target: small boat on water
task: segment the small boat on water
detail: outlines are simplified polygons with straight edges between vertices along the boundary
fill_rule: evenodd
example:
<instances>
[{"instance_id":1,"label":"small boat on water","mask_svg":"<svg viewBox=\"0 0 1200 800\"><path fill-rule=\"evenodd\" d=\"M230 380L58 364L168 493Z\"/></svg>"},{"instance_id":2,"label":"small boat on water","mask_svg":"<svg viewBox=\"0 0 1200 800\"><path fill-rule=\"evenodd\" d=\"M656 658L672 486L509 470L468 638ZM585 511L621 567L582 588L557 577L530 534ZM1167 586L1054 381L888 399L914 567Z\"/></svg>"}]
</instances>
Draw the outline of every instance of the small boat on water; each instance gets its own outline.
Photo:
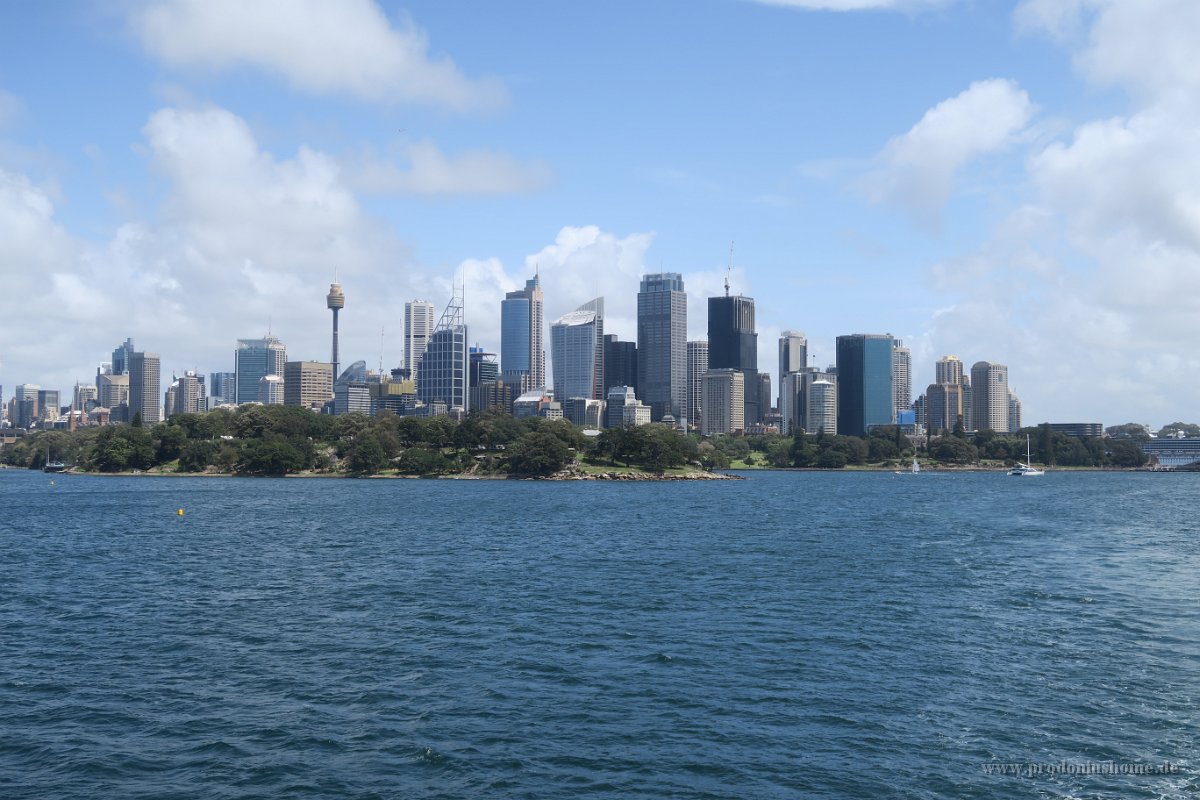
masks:
<instances>
[{"instance_id":1,"label":"small boat on water","mask_svg":"<svg viewBox=\"0 0 1200 800\"><path fill-rule=\"evenodd\" d=\"M63 462L60 461L50 462L50 450L49 445L47 445L46 458L43 469L44 473L60 473L65 471L67 467Z\"/></svg>"},{"instance_id":2,"label":"small boat on water","mask_svg":"<svg viewBox=\"0 0 1200 800\"><path fill-rule=\"evenodd\" d=\"M912 462L911 470L912 474L919 474L921 470L916 455L914 454Z\"/></svg>"},{"instance_id":3,"label":"small boat on water","mask_svg":"<svg viewBox=\"0 0 1200 800\"><path fill-rule=\"evenodd\" d=\"M1027 453L1026 462L1018 462L1007 472L1008 476L1019 477L1024 477L1043 476L1045 471L1031 466L1030 445L1030 438L1027 433Z\"/></svg>"}]
</instances>

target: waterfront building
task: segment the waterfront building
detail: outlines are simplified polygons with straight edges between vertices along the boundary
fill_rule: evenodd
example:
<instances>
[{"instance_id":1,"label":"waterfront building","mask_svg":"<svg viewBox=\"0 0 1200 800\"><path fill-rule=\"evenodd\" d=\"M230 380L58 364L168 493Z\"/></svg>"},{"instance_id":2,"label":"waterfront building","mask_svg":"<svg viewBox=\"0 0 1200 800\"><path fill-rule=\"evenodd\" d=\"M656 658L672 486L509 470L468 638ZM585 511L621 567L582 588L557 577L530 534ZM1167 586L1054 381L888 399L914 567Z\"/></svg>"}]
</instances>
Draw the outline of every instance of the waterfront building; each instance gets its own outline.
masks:
<instances>
[{"instance_id":1,"label":"waterfront building","mask_svg":"<svg viewBox=\"0 0 1200 800\"><path fill-rule=\"evenodd\" d=\"M419 362L417 377L417 395L419 400L427 404L441 402L445 404L450 414L464 414L469 412L469 376L468 335L461 290L456 286L454 293L429 341Z\"/></svg>"},{"instance_id":2,"label":"waterfront building","mask_svg":"<svg viewBox=\"0 0 1200 800\"><path fill-rule=\"evenodd\" d=\"M972 421L975 430L991 430L997 432L1005 432L1009 431L1008 416L1008 395L1007 366L991 362L981 361L975 363L971 369L971 387Z\"/></svg>"},{"instance_id":3,"label":"waterfront building","mask_svg":"<svg viewBox=\"0 0 1200 800\"><path fill-rule=\"evenodd\" d=\"M435 327L434 307L430 302L422 300L413 300L405 303L404 328L403 334L405 366L413 378L418 380L419 366Z\"/></svg>"},{"instance_id":4,"label":"waterfront building","mask_svg":"<svg viewBox=\"0 0 1200 800\"><path fill-rule=\"evenodd\" d=\"M1103 423L1043 423L1044 426L1055 432L1062 433L1071 438L1100 438L1104 436Z\"/></svg>"},{"instance_id":5,"label":"waterfront building","mask_svg":"<svg viewBox=\"0 0 1200 800\"><path fill-rule=\"evenodd\" d=\"M711 369L703 375L703 396L702 403L703 411L701 431L704 436L742 431L746 428L744 413L745 404L744 397L745 375L742 371L730 368Z\"/></svg>"},{"instance_id":6,"label":"waterfront building","mask_svg":"<svg viewBox=\"0 0 1200 800\"><path fill-rule=\"evenodd\" d=\"M604 317L603 298L596 298L555 321L551 328L554 394L556 398L582 397L600 400L603 387L603 327Z\"/></svg>"},{"instance_id":7,"label":"waterfront building","mask_svg":"<svg viewBox=\"0 0 1200 800\"><path fill-rule=\"evenodd\" d=\"M755 303L752 298L741 296L729 296L727 284L725 296L708 298L708 317L709 369L735 369L743 374L743 404L742 418L748 425L762 421L762 400L758 396L759 387L757 357L757 335L755 327Z\"/></svg>"},{"instance_id":8,"label":"waterfront building","mask_svg":"<svg viewBox=\"0 0 1200 800\"><path fill-rule=\"evenodd\" d=\"M893 360L892 369L893 401L894 415L899 422L899 415L910 410L912 405L911 364L911 350L903 345L902 340L896 339L893 343Z\"/></svg>"},{"instance_id":9,"label":"waterfront building","mask_svg":"<svg viewBox=\"0 0 1200 800\"><path fill-rule=\"evenodd\" d=\"M650 406L652 419L658 421L668 414L678 419L686 413L687 389L687 298L681 273L672 272L646 274L642 277L637 298L637 391L643 402Z\"/></svg>"},{"instance_id":10,"label":"waterfront building","mask_svg":"<svg viewBox=\"0 0 1200 800\"><path fill-rule=\"evenodd\" d=\"M709 353L707 340L694 340L687 342L687 373L688 395L686 417L679 421L697 429L700 427L702 419L702 376L708 369Z\"/></svg>"},{"instance_id":11,"label":"waterfront building","mask_svg":"<svg viewBox=\"0 0 1200 800\"><path fill-rule=\"evenodd\" d=\"M333 368L331 363L312 361L286 361L283 370L283 405L298 406L319 412L333 396Z\"/></svg>"},{"instance_id":12,"label":"waterfront building","mask_svg":"<svg viewBox=\"0 0 1200 800\"><path fill-rule=\"evenodd\" d=\"M604 335L604 369L603 392L604 396L612 388L618 386L628 386L637 391L638 371L638 347L636 342L620 341L615 334Z\"/></svg>"},{"instance_id":13,"label":"waterfront building","mask_svg":"<svg viewBox=\"0 0 1200 800\"><path fill-rule=\"evenodd\" d=\"M260 379L268 375L283 375L286 359L286 349L284 343L275 337L269 335L259 339L238 339L235 354L235 378L233 403L257 402Z\"/></svg>"},{"instance_id":14,"label":"waterfront building","mask_svg":"<svg viewBox=\"0 0 1200 800\"><path fill-rule=\"evenodd\" d=\"M148 426L162 421L162 415L160 381L160 358L157 352L129 352L128 368L129 374L129 397L128 420L131 422L140 416L142 424Z\"/></svg>"},{"instance_id":15,"label":"waterfront building","mask_svg":"<svg viewBox=\"0 0 1200 800\"><path fill-rule=\"evenodd\" d=\"M546 382L544 333L544 299L539 276L526 280L525 289L506 293L501 303L501 332L500 367L503 371L507 382L518 386L523 390L544 387Z\"/></svg>"},{"instance_id":16,"label":"waterfront building","mask_svg":"<svg viewBox=\"0 0 1200 800\"><path fill-rule=\"evenodd\" d=\"M893 357L893 338L887 334L855 334L836 337L837 378L837 433L841 435L864 436L872 426L893 424L894 420L894 403L892 373Z\"/></svg>"}]
</instances>

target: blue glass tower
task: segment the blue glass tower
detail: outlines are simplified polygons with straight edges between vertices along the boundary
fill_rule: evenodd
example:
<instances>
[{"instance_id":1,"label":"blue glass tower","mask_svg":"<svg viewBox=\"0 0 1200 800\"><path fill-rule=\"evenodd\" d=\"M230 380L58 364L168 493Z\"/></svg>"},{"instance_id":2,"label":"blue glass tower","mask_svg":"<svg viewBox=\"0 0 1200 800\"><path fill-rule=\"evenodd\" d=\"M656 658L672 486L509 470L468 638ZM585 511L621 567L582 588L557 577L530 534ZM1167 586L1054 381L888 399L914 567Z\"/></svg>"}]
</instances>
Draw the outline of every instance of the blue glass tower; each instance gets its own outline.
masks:
<instances>
[{"instance_id":1,"label":"blue glass tower","mask_svg":"<svg viewBox=\"0 0 1200 800\"><path fill-rule=\"evenodd\" d=\"M836 337L836 350L838 385L837 406L838 412L837 431L839 435L863 436L871 426L892 424L894 409L892 384L893 356L893 339L891 335L868 334L856 334Z\"/></svg>"}]
</instances>

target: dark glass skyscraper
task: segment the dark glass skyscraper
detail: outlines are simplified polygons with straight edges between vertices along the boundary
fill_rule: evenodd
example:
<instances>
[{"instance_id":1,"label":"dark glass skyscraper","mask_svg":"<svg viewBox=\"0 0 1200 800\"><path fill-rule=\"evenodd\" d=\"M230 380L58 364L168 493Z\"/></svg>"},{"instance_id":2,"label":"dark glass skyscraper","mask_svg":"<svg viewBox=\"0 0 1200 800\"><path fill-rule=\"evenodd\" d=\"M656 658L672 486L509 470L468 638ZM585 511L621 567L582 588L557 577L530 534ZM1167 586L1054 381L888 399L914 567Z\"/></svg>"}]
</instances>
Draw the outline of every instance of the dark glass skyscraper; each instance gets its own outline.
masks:
<instances>
[{"instance_id":1,"label":"dark glass skyscraper","mask_svg":"<svg viewBox=\"0 0 1200 800\"><path fill-rule=\"evenodd\" d=\"M638 369L638 348L636 342L620 341L616 334L607 334L604 338L604 370L603 393L606 398L609 389L616 386L629 386L637 391Z\"/></svg>"},{"instance_id":2,"label":"dark glass skyscraper","mask_svg":"<svg viewBox=\"0 0 1200 800\"><path fill-rule=\"evenodd\" d=\"M686 415L687 387L687 298L681 274L677 273L658 273L642 276L638 297L637 336L638 340L637 389L639 398L651 407L651 419L657 421L669 413L677 420Z\"/></svg>"},{"instance_id":3,"label":"dark glass skyscraper","mask_svg":"<svg viewBox=\"0 0 1200 800\"><path fill-rule=\"evenodd\" d=\"M873 425L887 425L894 422L892 378L893 358L892 354L893 340L892 335L866 334L837 336L836 348L838 385L837 404L837 434L861 436Z\"/></svg>"},{"instance_id":4,"label":"dark glass skyscraper","mask_svg":"<svg viewBox=\"0 0 1200 800\"><path fill-rule=\"evenodd\" d=\"M709 298L708 313L708 369L735 369L743 373L745 400L744 424L748 426L760 422L762 418L757 362L757 334L755 330L755 306L753 298L727 295Z\"/></svg>"}]
</instances>

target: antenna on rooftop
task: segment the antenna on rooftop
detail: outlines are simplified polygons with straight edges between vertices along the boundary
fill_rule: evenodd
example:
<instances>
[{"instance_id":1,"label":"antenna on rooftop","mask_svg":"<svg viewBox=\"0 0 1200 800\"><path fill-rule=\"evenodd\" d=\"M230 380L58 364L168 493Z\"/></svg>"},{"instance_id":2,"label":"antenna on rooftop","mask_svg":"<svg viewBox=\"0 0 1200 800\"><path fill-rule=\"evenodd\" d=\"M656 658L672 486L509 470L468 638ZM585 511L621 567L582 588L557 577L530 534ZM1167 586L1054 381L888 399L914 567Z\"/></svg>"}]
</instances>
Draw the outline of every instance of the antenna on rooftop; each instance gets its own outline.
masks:
<instances>
[{"instance_id":1,"label":"antenna on rooftop","mask_svg":"<svg viewBox=\"0 0 1200 800\"><path fill-rule=\"evenodd\" d=\"M732 268L732 261L734 249L734 243L731 239L729 259L727 268L727 272L724 285L725 291L725 296L728 297L730 290L730 276Z\"/></svg>"}]
</instances>

